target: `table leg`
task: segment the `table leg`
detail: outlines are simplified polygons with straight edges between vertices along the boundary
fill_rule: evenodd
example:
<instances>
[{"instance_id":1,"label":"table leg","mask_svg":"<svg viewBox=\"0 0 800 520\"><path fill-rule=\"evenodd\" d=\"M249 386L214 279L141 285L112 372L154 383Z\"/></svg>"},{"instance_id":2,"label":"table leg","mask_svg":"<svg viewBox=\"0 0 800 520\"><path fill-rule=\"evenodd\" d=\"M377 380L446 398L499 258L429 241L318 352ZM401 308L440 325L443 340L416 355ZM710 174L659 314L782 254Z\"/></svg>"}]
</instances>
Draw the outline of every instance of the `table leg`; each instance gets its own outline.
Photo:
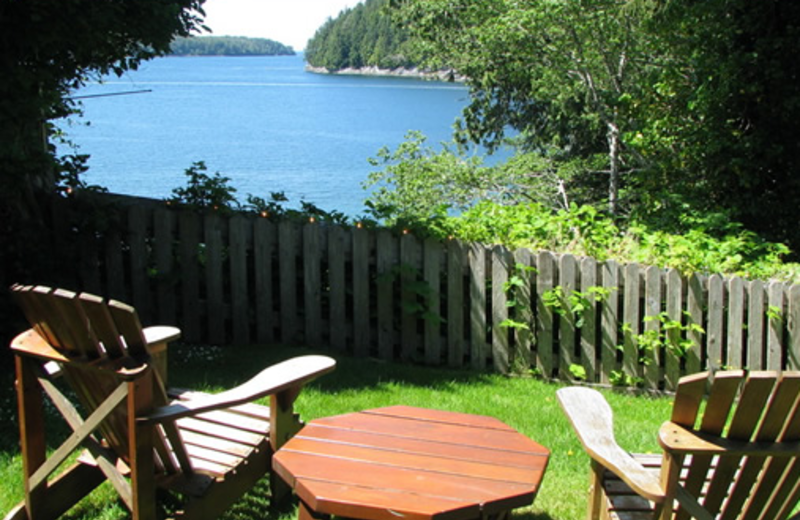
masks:
<instances>
[{"instance_id":1,"label":"table leg","mask_svg":"<svg viewBox=\"0 0 800 520\"><path fill-rule=\"evenodd\" d=\"M299 503L298 516L298 520L324 520L329 518L329 515L321 514L314 511L309 507L301 500Z\"/></svg>"}]
</instances>

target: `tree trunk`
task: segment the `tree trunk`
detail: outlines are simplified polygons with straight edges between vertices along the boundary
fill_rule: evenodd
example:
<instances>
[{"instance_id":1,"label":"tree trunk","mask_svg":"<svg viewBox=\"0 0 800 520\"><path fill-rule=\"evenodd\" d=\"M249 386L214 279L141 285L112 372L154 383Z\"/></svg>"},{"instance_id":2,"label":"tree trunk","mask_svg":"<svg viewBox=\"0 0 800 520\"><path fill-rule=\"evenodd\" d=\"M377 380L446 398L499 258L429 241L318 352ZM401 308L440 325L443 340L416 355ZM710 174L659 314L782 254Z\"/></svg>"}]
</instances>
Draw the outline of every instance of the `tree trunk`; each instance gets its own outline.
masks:
<instances>
[{"instance_id":1,"label":"tree trunk","mask_svg":"<svg viewBox=\"0 0 800 520\"><path fill-rule=\"evenodd\" d=\"M618 205L618 198L620 175L620 131L618 126L612 121L607 123L608 129L607 138L608 142L609 166L609 192L608 197L609 211L612 216L617 215Z\"/></svg>"}]
</instances>

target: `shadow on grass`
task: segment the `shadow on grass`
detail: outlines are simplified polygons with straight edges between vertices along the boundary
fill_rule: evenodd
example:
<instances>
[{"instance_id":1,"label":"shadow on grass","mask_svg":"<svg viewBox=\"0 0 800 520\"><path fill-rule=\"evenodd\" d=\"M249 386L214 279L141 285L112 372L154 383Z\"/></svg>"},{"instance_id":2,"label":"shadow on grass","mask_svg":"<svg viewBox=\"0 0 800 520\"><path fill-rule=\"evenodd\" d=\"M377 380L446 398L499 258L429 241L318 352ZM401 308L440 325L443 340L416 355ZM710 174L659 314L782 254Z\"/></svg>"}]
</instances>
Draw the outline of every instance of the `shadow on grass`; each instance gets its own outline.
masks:
<instances>
[{"instance_id":1,"label":"shadow on grass","mask_svg":"<svg viewBox=\"0 0 800 520\"><path fill-rule=\"evenodd\" d=\"M317 350L269 345L234 347L217 347L186 345L179 345L170 352L170 384L178 386L202 386L228 388L244 381L265 367L294 356L313 354L329 355L337 360L337 369L316 381L315 386L323 392L336 392L374 387L387 382L395 382L407 385L435 389L454 383L479 383L488 382L490 373L470 369L430 368L414 362L406 363L387 362L370 357L358 358L325 350Z\"/></svg>"}]
</instances>

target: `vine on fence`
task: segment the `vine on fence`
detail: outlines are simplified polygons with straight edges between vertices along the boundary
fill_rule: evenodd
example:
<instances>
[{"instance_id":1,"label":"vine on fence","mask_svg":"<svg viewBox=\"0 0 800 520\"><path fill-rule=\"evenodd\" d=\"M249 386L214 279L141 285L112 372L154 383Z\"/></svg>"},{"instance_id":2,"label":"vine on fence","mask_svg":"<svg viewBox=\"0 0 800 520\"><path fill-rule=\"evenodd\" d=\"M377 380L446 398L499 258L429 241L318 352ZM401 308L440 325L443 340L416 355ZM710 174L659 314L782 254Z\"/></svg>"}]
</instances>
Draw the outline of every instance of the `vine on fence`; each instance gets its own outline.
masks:
<instances>
[{"instance_id":1,"label":"vine on fence","mask_svg":"<svg viewBox=\"0 0 800 520\"><path fill-rule=\"evenodd\" d=\"M611 293L611 289L599 286L590 286L584 292L572 290L566 295L563 287L559 285L543 293L542 298L544 305L550 308L557 314L561 316L565 316L569 314L574 318L575 328L582 328L585 323L584 313L597 303L606 300Z\"/></svg>"}]
</instances>

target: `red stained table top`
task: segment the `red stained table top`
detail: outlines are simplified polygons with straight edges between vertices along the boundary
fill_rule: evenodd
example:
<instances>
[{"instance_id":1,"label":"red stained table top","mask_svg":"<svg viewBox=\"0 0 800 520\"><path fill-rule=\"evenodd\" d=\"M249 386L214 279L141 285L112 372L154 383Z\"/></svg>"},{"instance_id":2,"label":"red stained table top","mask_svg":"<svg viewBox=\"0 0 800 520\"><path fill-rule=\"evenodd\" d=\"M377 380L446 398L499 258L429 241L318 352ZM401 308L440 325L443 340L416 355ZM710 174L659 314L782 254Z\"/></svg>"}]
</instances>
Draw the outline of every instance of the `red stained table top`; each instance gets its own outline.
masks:
<instances>
[{"instance_id":1,"label":"red stained table top","mask_svg":"<svg viewBox=\"0 0 800 520\"><path fill-rule=\"evenodd\" d=\"M400 517L411 520L435 519L440 520L478 519L482 513L492 515L532 503L544 473L549 456L548 450L495 418L403 406L394 406L313 420L283 446L273 457L273 468L294 490L307 507L316 513L369 520L396 520Z\"/></svg>"}]
</instances>

